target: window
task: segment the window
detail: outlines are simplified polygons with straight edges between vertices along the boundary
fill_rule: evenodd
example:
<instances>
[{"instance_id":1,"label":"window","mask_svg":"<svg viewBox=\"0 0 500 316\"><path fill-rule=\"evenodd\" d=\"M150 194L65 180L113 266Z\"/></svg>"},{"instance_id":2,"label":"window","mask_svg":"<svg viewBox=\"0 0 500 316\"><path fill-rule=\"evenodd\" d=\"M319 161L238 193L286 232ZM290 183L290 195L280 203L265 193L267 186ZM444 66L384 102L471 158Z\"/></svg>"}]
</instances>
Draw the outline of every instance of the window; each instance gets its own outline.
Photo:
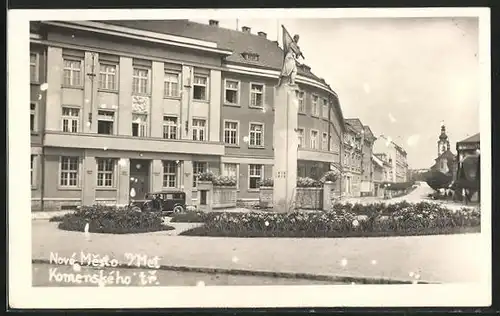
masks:
<instances>
[{"instance_id":1,"label":"window","mask_svg":"<svg viewBox=\"0 0 500 316\"><path fill-rule=\"evenodd\" d=\"M250 124L250 128L249 135L250 133L249 145L252 146L256 146L260 147L264 146L263 131L264 127L263 124L256 123L252 123Z\"/></svg>"},{"instance_id":2,"label":"window","mask_svg":"<svg viewBox=\"0 0 500 316\"><path fill-rule=\"evenodd\" d=\"M176 179L177 175L177 163L174 161L163 161L163 187L166 188L175 188L177 183Z\"/></svg>"},{"instance_id":3,"label":"window","mask_svg":"<svg viewBox=\"0 0 500 316\"><path fill-rule=\"evenodd\" d=\"M312 149L318 149L318 131L312 130L311 130L310 147Z\"/></svg>"},{"instance_id":4,"label":"window","mask_svg":"<svg viewBox=\"0 0 500 316\"><path fill-rule=\"evenodd\" d=\"M323 133L322 136L322 150L327 151L328 151L328 135L327 133Z\"/></svg>"},{"instance_id":5,"label":"window","mask_svg":"<svg viewBox=\"0 0 500 316\"><path fill-rule=\"evenodd\" d=\"M60 186L67 187L78 187L79 169L79 157L61 157L60 162Z\"/></svg>"},{"instance_id":6,"label":"window","mask_svg":"<svg viewBox=\"0 0 500 316\"><path fill-rule=\"evenodd\" d=\"M224 142L227 144L234 145L238 145L238 122L230 121L225 121L224 130Z\"/></svg>"},{"instance_id":7,"label":"window","mask_svg":"<svg viewBox=\"0 0 500 316\"><path fill-rule=\"evenodd\" d=\"M263 99L264 85L260 84L256 84L252 83L251 85L250 94L250 106L253 107L257 107L262 108L263 106Z\"/></svg>"},{"instance_id":8,"label":"window","mask_svg":"<svg viewBox=\"0 0 500 316\"><path fill-rule=\"evenodd\" d=\"M180 87L179 83L180 81L180 75L179 73L169 72L165 72L164 79L164 96L169 97L179 97Z\"/></svg>"},{"instance_id":9,"label":"window","mask_svg":"<svg viewBox=\"0 0 500 316\"><path fill-rule=\"evenodd\" d=\"M98 134L103 134L112 135L114 132L114 120L115 112L113 111L109 111L99 110L98 113Z\"/></svg>"},{"instance_id":10,"label":"window","mask_svg":"<svg viewBox=\"0 0 500 316\"><path fill-rule=\"evenodd\" d=\"M30 53L30 81L33 82L38 82L38 75L39 71L38 66L38 54L36 53Z\"/></svg>"},{"instance_id":11,"label":"window","mask_svg":"<svg viewBox=\"0 0 500 316\"><path fill-rule=\"evenodd\" d=\"M97 158L97 187L113 187L114 185L114 172L115 160L111 159Z\"/></svg>"},{"instance_id":12,"label":"window","mask_svg":"<svg viewBox=\"0 0 500 316\"><path fill-rule=\"evenodd\" d=\"M312 97L312 115L315 116L319 116L320 113L319 112L318 96L314 95Z\"/></svg>"},{"instance_id":13,"label":"window","mask_svg":"<svg viewBox=\"0 0 500 316\"><path fill-rule=\"evenodd\" d=\"M147 115L145 114L132 114L132 136L139 137L147 137Z\"/></svg>"},{"instance_id":14,"label":"window","mask_svg":"<svg viewBox=\"0 0 500 316\"><path fill-rule=\"evenodd\" d=\"M99 74L99 88L101 89L112 90L117 90L117 65L100 63Z\"/></svg>"},{"instance_id":15,"label":"window","mask_svg":"<svg viewBox=\"0 0 500 316\"><path fill-rule=\"evenodd\" d=\"M299 148L303 148L304 146L304 130L303 128L299 128L297 131L298 141L298 146Z\"/></svg>"},{"instance_id":16,"label":"window","mask_svg":"<svg viewBox=\"0 0 500 316\"><path fill-rule=\"evenodd\" d=\"M304 92L302 91L297 91L296 93L298 101L298 112L301 113L305 113L306 109L305 111L304 96Z\"/></svg>"},{"instance_id":17,"label":"window","mask_svg":"<svg viewBox=\"0 0 500 316\"><path fill-rule=\"evenodd\" d=\"M132 92L138 94L147 94L149 89L148 90L149 82L149 69L143 68L134 68L133 71L133 83Z\"/></svg>"},{"instance_id":18,"label":"window","mask_svg":"<svg viewBox=\"0 0 500 316\"><path fill-rule=\"evenodd\" d=\"M259 187L259 183L263 178L263 165L258 165L250 164L249 167L249 184L248 188L251 189L258 189Z\"/></svg>"},{"instance_id":19,"label":"window","mask_svg":"<svg viewBox=\"0 0 500 316\"><path fill-rule=\"evenodd\" d=\"M234 178L236 181L236 187L239 187L239 179L238 168L238 164L230 163L224 163L223 168L223 175L229 177Z\"/></svg>"},{"instance_id":20,"label":"window","mask_svg":"<svg viewBox=\"0 0 500 316\"><path fill-rule=\"evenodd\" d=\"M230 80L226 80L225 83L225 103L230 104L238 104L239 102L239 83L238 81Z\"/></svg>"},{"instance_id":21,"label":"window","mask_svg":"<svg viewBox=\"0 0 500 316\"><path fill-rule=\"evenodd\" d=\"M32 132L36 131L36 103L32 103L34 102L30 103L30 131Z\"/></svg>"},{"instance_id":22,"label":"window","mask_svg":"<svg viewBox=\"0 0 500 316\"><path fill-rule=\"evenodd\" d=\"M68 133L77 133L79 130L79 112L80 110L78 108L64 107L62 109L62 131Z\"/></svg>"},{"instance_id":23,"label":"window","mask_svg":"<svg viewBox=\"0 0 500 316\"><path fill-rule=\"evenodd\" d=\"M328 118L329 112L328 101L327 99L323 99L322 112L323 119L324 118Z\"/></svg>"},{"instance_id":24,"label":"window","mask_svg":"<svg viewBox=\"0 0 500 316\"><path fill-rule=\"evenodd\" d=\"M64 73L64 77L63 81L64 85L69 86L78 86L78 87L82 86L82 61L78 60L64 59L63 62L64 70L63 68Z\"/></svg>"},{"instance_id":25,"label":"window","mask_svg":"<svg viewBox=\"0 0 500 316\"><path fill-rule=\"evenodd\" d=\"M193 119L192 127L193 131L192 133L193 135L193 140L198 141L204 141L206 137L205 138L206 132L206 120L202 119Z\"/></svg>"},{"instance_id":26,"label":"window","mask_svg":"<svg viewBox=\"0 0 500 316\"><path fill-rule=\"evenodd\" d=\"M196 100L206 101L207 99L208 77L199 75L195 75L194 77L193 92L193 99Z\"/></svg>"},{"instance_id":27,"label":"window","mask_svg":"<svg viewBox=\"0 0 500 316\"><path fill-rule=\"evenodd\" d=\"M166 139L177 139L177 128L178 130L177 121L177 117L165 116L164 115L163 122L163 138Z\"/></svg>"},{"instance_id":28,"label":"window","mask_svg":"<svg viewBox=\"0 0 500 316\"><path fill-rule=\"evenodd\" d=\"M34 169L35 171L35 155L31 155L30 170L30 176L31 182L30 180L31 186L32 186L36 185L35 184Z\"/></svg>"},{"instance_id":29,"label":"window","mask_svg":"<svg viewBox=\"0 0 500 316\"><path fill-rule=\"evenodd\" d=\"M197 161L193 162L193 187L194 189L197 185L198 175L204 173L208 171L208 163L206 162L195 162Z\"/></svg>"}]
</instances>

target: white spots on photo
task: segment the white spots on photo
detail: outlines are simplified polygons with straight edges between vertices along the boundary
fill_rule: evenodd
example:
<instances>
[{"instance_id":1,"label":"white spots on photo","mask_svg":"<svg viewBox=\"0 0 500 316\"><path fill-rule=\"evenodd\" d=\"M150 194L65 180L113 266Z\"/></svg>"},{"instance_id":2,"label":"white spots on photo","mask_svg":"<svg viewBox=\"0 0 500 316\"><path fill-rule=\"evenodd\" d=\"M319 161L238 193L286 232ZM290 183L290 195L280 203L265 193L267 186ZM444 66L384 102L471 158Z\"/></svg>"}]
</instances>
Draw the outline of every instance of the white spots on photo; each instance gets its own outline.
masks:
<instances>
[{"instance_id":1,"label":"white spots on photo","mask_svg":"<svg viewBox=\"0 0 500 316\"><path fill-rule=\"evenodd\" d=\"M107 104L101 104L100 107L103 108L107 108Z\"/></svg>"},{"instance_id":2,"label":"white spots on photo","mask_svg":"<svg viewBox=\"0 0 500 316\"><path fill-rule=\"evenodd\" d=\"M247 143L249 142L249 137L248 136L244 136L243 139L244 142Z\"/></svg>"},{"instance_id":3,"label":"white spots on photo","mask_svg":"<svg viewBox=\"0 0 500 316\"><path fill-rule=\"evenodd\" d=\"M368 83L364 83L363 85L363 89L366 94L369 94L371 91L371 87Z\"/></svg>"},{"instance_id":4,"label":"white spots on photo","mask_svg":"<svg viewBox=\"0 0 500 316\"><path fill-rule=\"evenodd\" d=\"M89 99L85 99L84 101L85 103L89 103L91 101Z\"/></svg>"},{"instance_id":5,"label":"white spots on photo","mask_svg":"<svg viewBox=\"0 0 500 316\"><path fill-rule=\"evenodd\" d=\"M418 280L420 279L420 274L415 274L414 278Z\"/></svg>"},{"instance_id":6,"label":"white spots on photo","mask_svg":"<svg viewBox=\"0 0 500 316\"><path fill-rule=\"evenodd\" d=\"M419 141L420 137L420 135L418 134L412 134L407 140L407 142L408 146L413 147L417 145Z\"/></svg>"},{"instance_id":7,"label":"white spots on photo","mask_svg":"<svg viewBox=\"0 0 500 316\"><path fill-rule=\"evenodd\" d=\"M359 226L359 221L356 219L354 219L352 223L353 226L355 227Z\"/></svg>"},{"instance_id":8,"label":"white spots on photo","mask_svg":"<svg viewBox=\"0 0 500 316\"><path fill-rule=\"evenodd\" d=\"M111 108L115 110L119 107L116 105L112 105Z\"/></svg>"},{"instance_id":9,"label":"white spots on photo","mask_svg":"<svg viewBox=\"0 0 500 316\"><path fill-rule=\"evenodd\" d=\"M389 112L388 117L391 122L391 123L395 123L396 121L396 119L391 112L390 114Z\"/></svg>"},{"instance_id":10,"label":"white spots on photo","mask_svg":"<svg viewBox=\"0 0 500 316\"><path fill-rule=\"evenodd\" d=\"M201 280L197 282L196 285L196 286L200 287L204 287L205 286L205 282Z\"/></svg>"},{"instance_id":11,"label":"white spots on photo","mask_svg":"<svg viewBox=\"0 0 500 316\"><path fill-rule=\"evenodd\" d=\"M269 226L269 222L267 221L266 220L264 224L266 225L264 226Z\"/></svg>"},{"instance_id":12,"label":"white spots on photo","mask_svg":"<svg viewBox=\"0 0 500 316\"><path fill-rule=\"evenodd\" d=\"M118 162L119 166L124 167L127 165L127 160L123 158L120 158Z\"/></svg>"},{"instance_id":13,"label":"white spots on photo","mask_svg":"<svg viewBox=\"0 0 500 316\"><path fill-rule=\"evenodd\" d=\"M76 264L73 264L72 269L73 267L73 271L78 272L82 271L81 270L81 267L78 263L74 263Z\"/></svg>"},{"instance_id":14,"label":"white spots on photo","mask_svg":"<svg viewBox=\"0 0 500 316\"><path fill-rule=\"evenodd\" d=\"M49 86L48 83L43 83L42 85L41 83L40 89L41 91L45 91L47 90Z\"/></svg>"},{"instance_id":15,"label":"white spots on photo","mask_svg":"<svg viewBox=\"0 0 500 316\"><path fill-rule=\"evenodd\" d=\"M234 263L238 263L239 262L239 258L237 256L233 256L232 258L232 262Z\"/></svg>"},{"instance_id":16,"label":"white spots on photo","mask_svg":"<svg viewBox=\"0 0 500 316\"><path fill-rule=\"evenodd\" d=\"M378 264L377 263L377 260L373 259L372 261L371 259L371 264L374 265Z\"/></svg>"},{"instance_id":17,"label":"white spots on photo","mask_svg":"<svg viewBox=\"0 0 500 316\"><path fill-rule=\"evenodd\" d=\"M38 96L38 100L42 100L42 96L43 98L42 94L39 94Z\"/></svg>"},{"instance_id":18,"label":"white spots on photo","mask_svg":"<svg viewBox=\"0 0 500 316\"><path fill-rule=\"evenodd\" d=\"M347 259L343 258L340 262L340 265L343 267L347 266L348 262Z\"/></svg>"},{"instance_id":19,"label":"white spots on photo","mask_svg":"<svg viewBox=\"0 0 500 316\"><path fill-rule=\"evenodd\" d=\"M409 272L408 276L409 274L409 277L413 278L415 274L412 270L411 272Z\"/></svg>"},{"instance_id":20,"label":"white spots on photo","mask_svg":"<svg viewBox=\"0 0 500 316\"><path fill-rule=\"evenodd\" d=\"M103 149L105 152L108 148L107 147L103 147Z\"/></svg>"},{"instance_id":21,"label":"white spots on photo","mask_svg":"<svg viewBox=\"0 0 500 316\"><path fill-rule=\"evenodd\" d=\"M88 127L92 126L91 125L91 122L87 122L86 125Z\"/></svg>"}]
</instances>

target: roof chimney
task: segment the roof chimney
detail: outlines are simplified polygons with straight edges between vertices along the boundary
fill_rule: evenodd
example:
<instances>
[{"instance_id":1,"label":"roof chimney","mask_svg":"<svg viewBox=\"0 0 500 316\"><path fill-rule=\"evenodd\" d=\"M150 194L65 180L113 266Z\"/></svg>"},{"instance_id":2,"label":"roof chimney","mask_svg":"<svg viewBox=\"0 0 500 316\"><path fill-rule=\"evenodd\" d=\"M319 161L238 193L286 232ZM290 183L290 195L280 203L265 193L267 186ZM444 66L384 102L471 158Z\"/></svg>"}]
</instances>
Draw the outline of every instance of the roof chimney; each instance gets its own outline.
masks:
<instances>
[{"instance_id":1,"label":"roof chimney","mask_svg":"<svg viewBox=\"0 0 500 316\"><path fill-rule=\"evenodd\" d=\"M278 46L279 46L279 42L277 41L273 41L273 43L274 43Z\"/></svg>"},{"instance_id":2,"label":"roof chimney","mask_svg":"<svg viewBox=\"0 0 500 316\"><path fill-rule=\"evenodd\" d=\"M267 38L267 34L264 32L260 31L259 33L258 31L258 36L260 37Z\"/></svg>"},{"instance_id":3,"label":"roof chimney","mask_svg":"<svg viewBox=\"0 0 500 316\"><path fill-rule=\"evenodd\" d=\"M243 26L242 28L242 32L249 33L251 32L251 28L247 26Z\"/></svg>"},{"instance_id":4,"label":"roof chimney","mask_svg":"<svg viewBox=\"0 0 500 316\"><path fill-rule=\"evenodd\" d=\"M209 25L214 26L219 26L219 21L215 20L209 20Z\"/></svg>"}]
</instances>

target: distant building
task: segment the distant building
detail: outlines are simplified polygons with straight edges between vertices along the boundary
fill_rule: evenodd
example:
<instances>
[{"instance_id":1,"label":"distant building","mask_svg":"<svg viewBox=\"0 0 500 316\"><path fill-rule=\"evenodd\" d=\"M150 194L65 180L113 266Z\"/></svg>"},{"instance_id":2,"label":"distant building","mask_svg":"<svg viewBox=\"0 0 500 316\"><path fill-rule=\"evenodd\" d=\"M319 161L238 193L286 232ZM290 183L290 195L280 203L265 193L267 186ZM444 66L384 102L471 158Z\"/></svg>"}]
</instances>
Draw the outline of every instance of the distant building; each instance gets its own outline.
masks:
<instances>
[{"instance_id":1,"label":"distant building","mask_svg":"<svg viewBox=\"0 0 500 316\"><path fill-rule=\"evenodd\" d=\"M373 174L374 192L374 196L380 197L384 196L384 192L383 183L388 181L389 177L391 174L390 172L392 168L391 164L390 164L379 155L372 155L371 159L373 163Z\"/></svg>"},{"instance_id":2,"label":"distant building","mask_svg":"<svg viewBox=\"0 0 500 316\"><path fill-rule=\"evenodd\" d=\"M455 154L451 152L450 147L450 142L448 137L446 133L446 128L443 122L441 125L441 133L438 140L437 144L437 157L435 160L435 164L430 168L433 170L437 170L444 174L456 176L457 162Z\"/></svg>"},{"instance_id":3,"label":"distant building","mask_svg":"<svg viewBox=\"0 0 500 316\"><path fill-rule=\"evenodd\" d=\"M353 118L349 119L345 119L346 125L348 125L353 134L355 143L360 147L350 152L351 156L354 155L354 159L349 160L352 164L355 180L353 183L355 188L359 185L359 195L366 196L373 195L374 191L373 180L373 168L372 164L373 144L376 139L373 134L369 126L365 125L357 118ZM358 184L358 172L360 178ZM355 192L357 197L358 192Z\"/></svg>"},{"instance_id":4,"label":"distant building","mask_svg":"<svg viewBox=\"0 0 500 316\"><path fill-rule=\"evenodd\" d=\"M407 173L408 167L407 158L407 154L404 148L392 141L391 138L383 135L382 135L375 141L373 149L375 154L385 154L382 156L392 167L391 177L387 181L394 182L407 182Z\"/></svg>"}]
</instances>

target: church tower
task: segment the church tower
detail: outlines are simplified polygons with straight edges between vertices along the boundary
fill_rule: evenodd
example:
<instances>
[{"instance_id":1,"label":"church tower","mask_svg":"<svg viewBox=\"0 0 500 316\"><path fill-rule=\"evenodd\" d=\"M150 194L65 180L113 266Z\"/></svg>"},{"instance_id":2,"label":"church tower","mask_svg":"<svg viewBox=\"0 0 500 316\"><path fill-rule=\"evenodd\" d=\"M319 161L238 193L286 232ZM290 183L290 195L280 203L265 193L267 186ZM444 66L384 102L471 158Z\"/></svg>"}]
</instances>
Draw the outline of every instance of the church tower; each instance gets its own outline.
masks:
<instances>
[{"instance_id":1,"label":"church tower","mask_svg":"<svg viewBox=\"0 0 500 316\"><path fill-rule=\"evenodd\" d=\"M446 134L446 129L444 123L445 122L441 122L441 133L439 137L438 144L438 157L445 152L449 150L450 150L450 143L447 135Z\"/></svg>"}]
</instances>

